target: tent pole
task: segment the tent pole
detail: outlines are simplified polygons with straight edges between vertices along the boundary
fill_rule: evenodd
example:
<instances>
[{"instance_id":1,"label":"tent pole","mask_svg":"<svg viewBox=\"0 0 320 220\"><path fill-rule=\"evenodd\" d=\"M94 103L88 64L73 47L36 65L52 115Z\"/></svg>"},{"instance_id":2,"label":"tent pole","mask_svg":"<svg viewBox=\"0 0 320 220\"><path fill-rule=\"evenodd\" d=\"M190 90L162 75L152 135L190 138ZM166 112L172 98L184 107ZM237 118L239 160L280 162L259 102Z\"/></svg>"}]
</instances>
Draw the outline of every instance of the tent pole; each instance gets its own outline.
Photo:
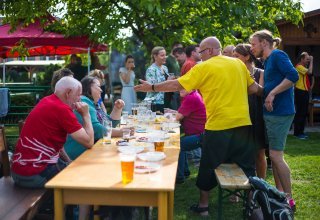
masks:
<instances>
[{"instance_id":1,"label":"tent pole","mask_svg":"<svg viewBox=\"0 0 320 220\"><path fill-rule=\"evenodd\" d=\"M88 74L89 76L90 68L90 62L91 64L90 55L90 47L88 47Z\"/></svg>"},{"instance_id":2,"label":"tent pole","mask_svg":"<svg viewBox=\"0 0 320 220\"><path fill-rule=\"evenodd\" d=\"M6 59L3 59L3 86L5 86L5 63Z\"/></svg>"}]
</instances>

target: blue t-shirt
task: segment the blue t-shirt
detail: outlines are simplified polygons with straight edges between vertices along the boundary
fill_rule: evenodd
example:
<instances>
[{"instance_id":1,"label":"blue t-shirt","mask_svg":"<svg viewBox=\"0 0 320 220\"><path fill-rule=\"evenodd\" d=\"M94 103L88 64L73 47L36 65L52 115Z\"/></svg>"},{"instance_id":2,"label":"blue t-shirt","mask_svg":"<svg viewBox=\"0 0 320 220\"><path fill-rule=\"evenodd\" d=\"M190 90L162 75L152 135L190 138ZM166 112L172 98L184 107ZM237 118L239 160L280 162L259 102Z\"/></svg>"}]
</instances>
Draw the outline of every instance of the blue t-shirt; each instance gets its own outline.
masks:
<instances>
[{"instance_id":1,"label":"blue t-shirt","mask_svg":"<svg viewBox=\"0 0 320 220\"><path fill-rule=\"evenodd\" d=\"M299 78L298 73L292 64L287 54L281 50L275 49L264 62L265 67L264 74L264 100L270 92L277 86L285 79L292 81L294 84ZM292 87L276 95L273 104L273 111L268 112L264 105L264 114L267 115L279 116L290 115L295 113L294 102L294 91Z\"/></svg>"}]
</instances>

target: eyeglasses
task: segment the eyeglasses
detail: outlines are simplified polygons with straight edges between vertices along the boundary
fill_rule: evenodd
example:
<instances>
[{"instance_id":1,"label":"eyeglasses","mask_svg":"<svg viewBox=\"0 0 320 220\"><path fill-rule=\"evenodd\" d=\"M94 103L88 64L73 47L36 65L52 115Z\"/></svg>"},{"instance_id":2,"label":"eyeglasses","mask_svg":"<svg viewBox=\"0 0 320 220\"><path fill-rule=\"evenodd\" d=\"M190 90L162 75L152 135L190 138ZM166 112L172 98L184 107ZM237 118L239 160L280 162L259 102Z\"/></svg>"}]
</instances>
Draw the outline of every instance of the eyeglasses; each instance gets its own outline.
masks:
<instances>
[{"instance_id":1,"label":"eyeglasses","mask_svg":"<svg viewBox=\"0 0 320 220\"><path fill-rule=\"evenodd\" d=\"M204 52L209 49L213 49L218 50L219 49L220 51L220 47L216 48L206 48L200 51L199 52L200 55Z\"/></svg>"},{"instance_id":2,"label":"eyeglasses","mask_svg":"<svg viewBox=\"0 0 320 220\"><path fill-rule=\"evenodd\" d=\"M199 50L199 54L201 54L207 50L211 48L206 48L204 49L200 51Z\"/></svg>"}]
</instances>

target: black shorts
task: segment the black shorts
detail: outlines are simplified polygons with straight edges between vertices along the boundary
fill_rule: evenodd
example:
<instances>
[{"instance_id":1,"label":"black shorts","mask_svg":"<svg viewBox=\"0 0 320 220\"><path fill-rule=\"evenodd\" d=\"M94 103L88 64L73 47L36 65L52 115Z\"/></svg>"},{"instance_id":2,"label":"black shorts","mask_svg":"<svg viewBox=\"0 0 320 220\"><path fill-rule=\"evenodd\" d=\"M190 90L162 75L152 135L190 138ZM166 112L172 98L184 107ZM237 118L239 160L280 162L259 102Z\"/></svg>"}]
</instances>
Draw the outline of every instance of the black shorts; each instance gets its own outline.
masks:
<instances>
[{"instance_id":1,"label":"black shorts","mask_svg":"<svg viewBox=\"0 0 320 220\"><path fill-rule=\"evenodd\" d=\"M255 176L255 151L250 126L242 126L244 127L239 127L225 130L217 131L206 130L205 133L203 142L202 155L200 163L199 171L196 184L200 190L208 191L215 187L218 184L213 170L223 163L235 163L239 165L243 170L247 176Z\"/></svg>"}]
</instances>

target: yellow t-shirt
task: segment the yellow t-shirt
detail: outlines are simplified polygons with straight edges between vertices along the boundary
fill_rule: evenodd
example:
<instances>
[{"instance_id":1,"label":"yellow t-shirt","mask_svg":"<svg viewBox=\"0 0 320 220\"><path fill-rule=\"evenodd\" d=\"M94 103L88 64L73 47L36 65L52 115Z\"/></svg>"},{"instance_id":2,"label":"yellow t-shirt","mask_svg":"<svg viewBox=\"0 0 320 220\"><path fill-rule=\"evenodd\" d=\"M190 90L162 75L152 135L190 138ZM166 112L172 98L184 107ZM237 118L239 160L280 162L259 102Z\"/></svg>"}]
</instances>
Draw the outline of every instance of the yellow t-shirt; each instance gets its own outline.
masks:
<instances>
[{"instance_id":1,"label":"yellow t-shirt","mask_svg":"<svg viewBox=\"0 0 320 220\"><path fill-rule=\"evenodd\" d=\"M301 90L308 91L307 80L307 75L308 69L302 65L300 65L300 64L296 66L296 70L298 71L299 79L296 83L295 86L296 88Z\"/></svg>"},{"instance_id":2,"label":"yellow t-shirt","mask_svg":"<svg viewBox=\"0 0 320 220\"><path fill-rule=\"evenodd\" d=\"M195 89L199 90L203 97L206 108L207 118L205 129L210 130L223 130L247 125L251 125L249 113L247 88L255 81L250 76L250 74L243 62L238 59L219 55L211 58L208 60L196 65L186 74L178 79L179 83L188 91Z\"/></svg>"}]
</instances>

